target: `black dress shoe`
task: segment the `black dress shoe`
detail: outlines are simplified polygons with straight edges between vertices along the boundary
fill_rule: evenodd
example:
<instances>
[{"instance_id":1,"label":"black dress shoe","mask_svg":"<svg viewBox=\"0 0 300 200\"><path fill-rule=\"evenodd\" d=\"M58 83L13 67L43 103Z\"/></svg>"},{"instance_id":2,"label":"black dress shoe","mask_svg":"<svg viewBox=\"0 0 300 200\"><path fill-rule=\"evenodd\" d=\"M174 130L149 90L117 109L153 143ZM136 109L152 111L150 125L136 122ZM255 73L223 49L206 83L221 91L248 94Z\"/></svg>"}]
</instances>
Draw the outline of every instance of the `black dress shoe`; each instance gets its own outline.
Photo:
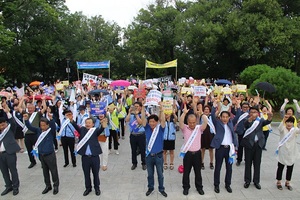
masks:
<instances>
[{"instance_id":1,"label":"black dress shoe","mask_svg":"<svg viewBox=\"0 0 300 200\"><path fill-rule=\"evenodd\" d=\"M215 192L218 193L220 192L219 186L215 186L214 189Z\"/></svg>"},{"instance_id":2,"label":"black dress shoe","mask_svg":"<svg viewBox=\"0 0 300 200\"><path fill-rule=\"evenodd\" d=\"M183 195L188 195L189 191L188 189L184 189L183 191Z\"/></svg>"},{"instance_id":3,"label":"black dress shoe","mask_svg":"<svg viewBox=\"0 0 300 200\"><path fill-rule=\"evenodd\" d=\"M244 188L248 188L250 184L251 183L245 182L244 187Z\"/></svg>"},{"instance_id":4,"label":"black dress shoe","mask_svg":"<svg viewBox=\"0 0 300 200\"><path fill-rule=\"evenodd\" d=\"M159 191L159 192L162 196L167 197L167 193L164 191Z\"/></svg>"},{"instance_id":5,"label":"black dress shoe","mask_svg":"<svg viewBox=\"0 0 300 200\"><path fill-rule=\"evenodd\" d=\"M147 166L146 165L142 165L142 169L145 170L147 169Z\"/></svg>"},{"instance_id":6,"label":"black dress shoe","mask_svg":"<svg viewBox=\"0 0 300 200\"><path fill-rule=\"evenodd\" d=\"M254 183L255 187L260 190L261 189L261 185L258 183Z\"/></svg>"},{"instance_id":7,"label":"black dress shoe","mask_svg":"<svg viewBox=\"0 0 300 200\"><path fill-rule=\"evenodd\" d=\"M53 194L56 195L59 191L58 186L54 186L53 189Z\"/></svg>"},{"instance_id":8,"label":"black dress shoe","mask_svg":"<svg viewBox=\"0 0 300 200\"><path fill-rule=\"evenodd\" d=\"M42 194L46 194L47 193L51 190L52 190L52 187L46 186L47 187L43 190Z\"/></svg>"},{"instance_id":9,"label":"black dress shoe","mask_svg":"<svg viewBox=\"0 0 300 200\"><path fill-rule=\"evenodd\" d=\"M95 194L98 196L100 196L101 192L98 188L96 191L95 189Z\"/></svg>"},{"instance_id":10,"label":"black dress shoe","mask_svg":"<svg viewBox=\"0 0 300 200\"><path fill-rule=\"evenodd\" d=\"M225 186L226 189L228 193L232 193L232 190L230 186Z\"/></svg>"},{"instance_id":11,"label":"black dress shoe","mask_svg":"<svg viewBox=\"0 0 300 200\"><path fill-rule=\"evenodd\" d=\"M70 164L66 164L62 166L64 167L64 168L68 166Z\"/></svg>"},{"instance_id":12,"label":"black dress shoe","mask_svg":"<svg viewBox=\"0 0 300 200\"><path fill-rule=\"evenodd\" d=\"M242 161L237 161L236 164L236 166L240 166L241 162Z\"/></svg>"},{"instance_id":13,"label":"black dress shoe","mask_svg":"<svg viewBox=\"0 0 300 200\"><path fill-rule=\"evenodd\" d=\"M13 189L13 195L15 196L19 193L19 189L17 188L15 189Z\"/></svg>"},{"instance_id":14,"label":"black dress shoe","mask_svg":"<svg viewBox=\"0 0 300 200\"><path fill-rule=\"evenodd\" d=\"M148 196L153 193L154 189L148 189L147 193L146 191L146 196Z\"/></svg>"},{"instance_id":15,"label":"black dress shoe","mask_svg":"<svg viewBox=\"0 0 300 200\"><path fill-rule=\"evenodd\" d=\"M3 196L7 194L13 190L12 188L6 188L1 194L1 196Z\"/></svg>"},{"instance_id":16,"label":"black dress shoe","mask_svg":"<svg viewBox=\"0 0 300 200\"><path fill-rule=\"evenodd\" d=\"M200 195L204 195L204 193L203 189L197 189L197 190Z\"/></svg>"},{"instance_id":17,"label":"black dress shoe","mask_svg":"<svg viewBox=\"0 0 300 200\"><path fill-rule=\"evenodd\" d=\"M86 189L83 194L83 196L87 196L92 190L93 189Z\"/></svg>"},{"instance_id":18,"label":"black dress shoe","mask_svg":"<svg viewBox=\"0 0 300 200\"><path fill-rule=\"evenodd\" d=\"M74 164L73 163L73 167L76 167L78 165Z\"/></svg>"},{"instance_id":19,"label":"black dress shoe","mask_svg":"<svg viewBox=\"0 0 300 200\"><path fill-rule=\"evenodd\" d=\"M131 168L131 170L132 170L136 169L137 165L135 164L133 164Z\"/></svg>"},{"instance_id":20,"label":"black dress shoe","mask_svg":"<svg viewBox=\"0 0 300 200\"><path fill-rule=\"evenodd\" d=\"M32 168L37 164L35 163L31 163L28 167L28 169Z\"/></svg>"}]
</instances>

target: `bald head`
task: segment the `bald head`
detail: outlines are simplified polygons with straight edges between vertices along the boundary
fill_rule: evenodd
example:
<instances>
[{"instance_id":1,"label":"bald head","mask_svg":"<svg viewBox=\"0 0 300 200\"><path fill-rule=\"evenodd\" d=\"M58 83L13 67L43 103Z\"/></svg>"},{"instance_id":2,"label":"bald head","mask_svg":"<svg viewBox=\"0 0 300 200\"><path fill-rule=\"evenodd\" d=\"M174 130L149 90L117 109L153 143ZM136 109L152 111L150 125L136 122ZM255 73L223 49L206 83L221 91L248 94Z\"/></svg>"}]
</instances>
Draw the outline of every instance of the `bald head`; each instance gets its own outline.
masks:
<instances>
[{"instance_id":1,"label":"bald head","mask_svg":"<svg viewBox=\"0 0 300 200\"><path fill-rule=\"evenodd\" d=\"M194 129L197 124L197 119L195 114L189 114L187 120L188 125L190 129Z\"/></svg>"}]
</instances>

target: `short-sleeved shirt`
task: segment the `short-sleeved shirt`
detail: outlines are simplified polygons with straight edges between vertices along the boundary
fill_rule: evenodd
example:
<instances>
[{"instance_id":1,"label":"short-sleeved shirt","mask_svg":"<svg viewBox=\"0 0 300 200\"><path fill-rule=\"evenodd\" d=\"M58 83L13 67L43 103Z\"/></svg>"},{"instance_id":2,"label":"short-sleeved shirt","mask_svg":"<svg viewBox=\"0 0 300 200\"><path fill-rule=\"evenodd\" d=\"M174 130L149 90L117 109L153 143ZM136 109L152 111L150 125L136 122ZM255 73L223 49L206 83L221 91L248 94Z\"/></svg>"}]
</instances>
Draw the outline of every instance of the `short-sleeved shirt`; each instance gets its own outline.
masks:
<instances>
[{"instance_id":1,"label":"short-sleeved shirt","mask_svg":"<svg viewBox=\"0 0 300 200\"><path fill-rule=\"evenodd\" d=\"M199 127L198 132L195 139L194 140L189 150L187 151L197 151L201 149L201 139L202 129L200 124L200 129ZM192 134L194 130L190 129L188 126L189 125L184 125L184 129L183 127L182 131L184 138L184 140L185 144L186 144L189 138Z\"/></svg>"},{"instance_id":2,"label":"short-sleeved shirt","mask_svg":"<svg viewBox=\"0 0 300 200\"><path fill-rule=\"evenodd\" d=\"M162 128L160 125L159 130L159 131L153 146L150 153L158 153L162 151L163 151L164 135L165 128ZM149 124L147 123L145 127L143 128L145 128L146 140L146 149L148 146L148 144L151 137L153 131Z\"/></svg>"}]
</instances>

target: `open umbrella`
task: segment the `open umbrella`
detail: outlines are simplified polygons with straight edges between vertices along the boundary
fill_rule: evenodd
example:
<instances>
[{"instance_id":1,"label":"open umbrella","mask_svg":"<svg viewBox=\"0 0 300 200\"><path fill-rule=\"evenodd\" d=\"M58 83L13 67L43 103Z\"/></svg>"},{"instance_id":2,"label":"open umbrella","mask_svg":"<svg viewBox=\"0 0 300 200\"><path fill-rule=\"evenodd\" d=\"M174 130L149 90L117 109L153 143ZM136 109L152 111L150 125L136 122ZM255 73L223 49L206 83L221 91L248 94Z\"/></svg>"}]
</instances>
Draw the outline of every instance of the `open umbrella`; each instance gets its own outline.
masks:
<instances>
[{"instance_id":1,"label":"open umbrella","mask_svg":"<svg viewBox=\"0 0 300 200\"><path fill-rule=\"evenodd\" d=\"M29 86L38 86L42 83L39 81L34 81L30 83Z\"/></svg>"},{"instance_id":2,"label":"open umbrella","mask_svg":"<svg viewBox=\"0 0 300 200\"><path fill-rule=\"evenodd\" d=\"M12 96L12 93L4 91L1 91L0 93L0 97L1 96L9 97Z\"/></svg>"},{"instance_id":3,"label":"open umbrella","mask_svg":"<svg viewBox=\"0 0 300 200\"><path fill-rule=\"evenodd\" d=\"M220 85L232 85L232 83L228 80L224 79L220 79L216 81L215 80L215 84Z\"/></svg>"},{"instance_id":4,"label":"open umbrella","mask_svg":"<svg viewBox=\"0 0 300 200\"><path fill-rule=\"evenodd\" d=\"M258 82L260 83L256 84L256 87L262 90L267 92L272 93L276 91L276 88L271 84L267 82Z\"/></svg>"},{"instance_id":5,"label":"open umbrella","mask_svg":"<svg viewBox=\"0 0 300 200\"><path fill-rule=\"evenodd\" d=\"M107 90L101 89L96 89L94 90L93 90L88 93L89 95L93 95L103 93L103 95L105 95L109 94Z\"/></svg>"},{"instance_id":6,"label":"open umbrella","mask_svg":"<svg viewBox=\"0 0 300 200\"><path fill-rule=\"evenodd\" d=\"M137 89L137 87L132 85L128 87L128 90L133 90Z\"/></svg>"},{"instance_id":7,"label":"open umbrella","mask_svg":"<svg viewBox=\"0 0 300 200\"><path fill-rule=\"evenodd\" d=\"M110 85L113 86L119 86L128 87L130 84L130 82L125 80L115 80L117 81L112 81Z\"/></svg>"},{"instance_id":8,"label":"open umbrella","mask_svg":"<svg viewBox=\"0 0 300 200\"><path fill-rule=\"evenodd\" d=\"M41 100L43 96L44 97L45 97L46 100L52 100L52 97L50 96L40 95L36 95L35 98L35 100ZM29 99L33 99L33 96L30 96Z\"/></svg>"}]
</instances>

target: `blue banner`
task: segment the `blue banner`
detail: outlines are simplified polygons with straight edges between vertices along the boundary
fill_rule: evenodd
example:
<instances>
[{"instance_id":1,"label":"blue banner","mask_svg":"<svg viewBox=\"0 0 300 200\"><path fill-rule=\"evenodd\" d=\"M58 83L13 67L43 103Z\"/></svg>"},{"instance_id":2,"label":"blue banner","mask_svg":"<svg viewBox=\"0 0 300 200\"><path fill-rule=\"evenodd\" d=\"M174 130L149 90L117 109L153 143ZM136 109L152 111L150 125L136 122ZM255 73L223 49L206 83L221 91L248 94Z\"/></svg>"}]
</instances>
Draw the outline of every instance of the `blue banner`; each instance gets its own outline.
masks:
<instances>
[{"instance_id":1,"label":"blue banner","mask_svg":"<svg viewBox=\"0 0 300 200\"><path fill-rule=\"evenodd\" d=\"M93 116L106 115L106 103L104 102L91 102L90 107L91 109L90 114Z\"/></svg>"},{"instance_id":2,"label":"blue banner","mask_svg":"<svg viewBox=\"0 0 300 200\"><path fill-rule=\"evenodd\" d=\"M80 69L109 69L110 67L110 61L108 60L109 61L95 62L77 62L77 68Z\"/></svg>"}]
</instances>

